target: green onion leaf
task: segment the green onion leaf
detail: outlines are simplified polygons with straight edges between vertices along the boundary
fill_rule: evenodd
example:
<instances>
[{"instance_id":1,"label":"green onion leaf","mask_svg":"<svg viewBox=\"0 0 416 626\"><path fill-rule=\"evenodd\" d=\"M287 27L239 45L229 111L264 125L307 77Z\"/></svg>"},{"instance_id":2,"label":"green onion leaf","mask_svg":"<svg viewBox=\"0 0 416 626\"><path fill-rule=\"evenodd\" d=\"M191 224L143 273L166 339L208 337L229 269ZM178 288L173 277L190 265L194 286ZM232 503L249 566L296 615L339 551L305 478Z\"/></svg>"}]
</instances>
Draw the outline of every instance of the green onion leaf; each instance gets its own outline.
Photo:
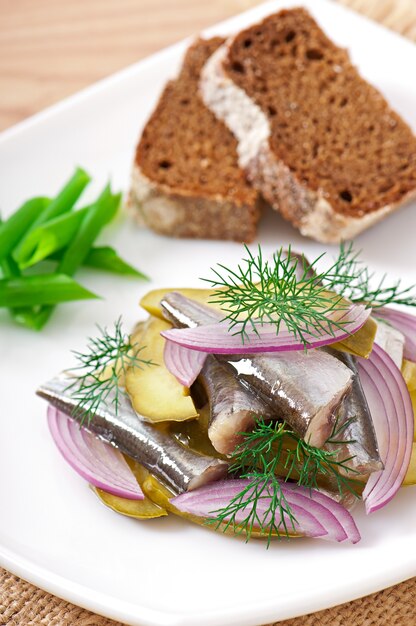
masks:
<instances>
[{"instance_id":1,"label":"green onion leaf","mask_svg":"<svg viewBox=\"0 0 416 626\"><path fill-rule=\"evenodd\" d=\"M120 257L115 249L109 246L99 246L91 248L83 262L83 266L110 272L115 274L135 277L144 280L150 280L149 277L128 263ZM54 261L61 261L63 254L62 250L49 255L48 259Z\"/></svg>"},{"instance_id":2,"label":"green onion leaf","mask_svg":"<svg viewBox=\"0 0 416 626\"><path fill-rule=\"evenodd\" d=\"M10 307L10 313L14 320L18 323L32 328L33 326L32 322L34 314L34 310L26 307ZM19 267L12 257L10 255L0 260L0 267L2 275L5 279L16 278L20 277L21 273Z\"/></svg>"},{"instance_id":3,"label":"green onion leaf","mask_svg":"<svg viewBox=\"0 0 416 626\"><path fill-rule=\"evenodd\" d=\"M98 296L83 287L70 277L62 274L42 274L44 275L24 276L0 279L0 307L28 307L48 304L49 305L76 300L99 298Z\"/></svg>"},{"instance_id":4,"label":"green onion leaf","mask_svg":"<svg viewBox=\"0 0 416 626\"><path fill-rule=\"evenodd\" d=\"M7 279L12 278L20 277L21 273L19 267L10 254L0 259L0 278L3 277ZM20 324L33 328L32 321L34 313L33 309L25 307L14 307L10 309L10 313L14 320ZM0 217L0 229L3 223Z\"/></svg>"},{"instance_id":5,"label":"green onion leaf","mask_svg":"<svg viewBox=\"0 0 416 626\"><path fill-rule=\"evenodd\" d=\"M75 172L71 178L53 200L51 200L30 226L20 244L14 252L14 257L19 263L23 260L21 257L21 248L24 243L26 238L34 229L42 224L63 214L71 210L87 185L91 181L89 176L82 168L77 168Z\"/></svg>"},{"instance_id":6,"label":"green onion leaf","mask_svg":"<svg viewBox=\"0 0 416 626\"><path fill-rule=\"evenodd\" d=\"M87 256L93 243L104 226L113 219L116 214L120 204L121 194L112 195L111 190L108 184L95 203L90 208L84 217L78 231L65 251L58 266L58 272L69 275L73 275L76 270L80 267Z\"/></svg>"},{"instance_id":7,"label":"green onion leaf","mask_svg":"<svg viewBox=\"0 0 416 626\"><path fill-rule=\"evenodd\" d=\"M75 237L64 252L61 260L58 265L57 272L71 276L80 267L87 256L94 241L105 224L112 220L116 213L120 204L121 194L112 195L111 190L109 185L107 185L97 200L90 208L86 214ZM38 329L41 329L48 321L53 311L53 306L46 306L41 308L37 316L36 323Z\"/></svg>"},{"instance_id":8,"label":"green onion leaf","mask_svg":"<svg viewBox=\"0 0 416 626\"><path fill-rule=\"evenodd\" d=\"M88 207L66 214L60 216L45 223L31 231L25 239L19 249L19 265L21 269L27 268L45 259L55 252L67 246L72 240L76 234L88 209Z\"/></svg>"},{"instance_id":9,"label":"green onion leaf","mask_svg":"<svg viewBox=\"0 0 416 626\"><path fill-rule=\"evenodd\" d=\"M105 246L103 247L99 247L91 248L88 254L84 260L83 265L94 268L109 271L118 274L131 276L145 280L150 280L147 276L122 259L112 247Z\"/></svg>"},{"instance_id":10,"label":"green onion leaf","mask_svg":"<svg viewBox=\"0 0 416 626\"><path fill-rule=\"evenodd\" d=\"M34 222L37 216L42 213L50 202L50 199L45 197L35 197L25 202L19 209L0 225L0 260L8 256L14 249Z\"/></svg>"}]
</instances>

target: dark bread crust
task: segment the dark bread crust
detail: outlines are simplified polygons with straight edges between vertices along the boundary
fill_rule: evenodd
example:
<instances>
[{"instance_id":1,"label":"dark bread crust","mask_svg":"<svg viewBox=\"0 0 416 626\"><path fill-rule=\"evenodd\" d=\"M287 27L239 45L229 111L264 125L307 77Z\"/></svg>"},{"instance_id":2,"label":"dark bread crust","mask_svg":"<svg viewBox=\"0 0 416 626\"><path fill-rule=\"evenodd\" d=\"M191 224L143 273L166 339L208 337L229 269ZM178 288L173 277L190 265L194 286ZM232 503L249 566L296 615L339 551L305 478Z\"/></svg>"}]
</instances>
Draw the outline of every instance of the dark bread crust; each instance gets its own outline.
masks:
<instances>
[{"instance_id":1,"label":"dark bread crust","mask_svg":"<svg viewBox=\"0 0 416 626\"><path fill-rule=\"evenodd\" d=\"M208 40L198 40L191 46L186 54L180 74L177 79L169 82L144 130L136 151L132 189L129 202L135 210L139 210L146 223L156 231L171 236L225 239L240 241L250 241L254 238L259 217L258 194L248 183L244 173L238 164L237 142L231 132L204 105L198 93L200 72L206 60L225 41L219 37Z\"/></svg>"},{"instance_id":2,"label":"dark bread crust","mask_svg":"<svg viewBox=\"0 0 416 626\"><path fill-rule=\"evenodd\" d=\"M241 242L250 242L256 236L256 226L260 213L260 200L253 204L235 203L222 198L218 199L180 193L174 193L168 186L152 183L144 177L137 165L133 172L129 201L129 209L134 212L137 221L141 221L158 233L169 236L178 237L231 240ZM144 194L139 191L145 188Z\"/></svg>"},{"instance_id":3,"label":"dark bread crust","mask_svg":"<svg viewBox=\"0 0 416 626\"><path fill-rule=\"evenodd\" d=\"M351 231L355 234L416 194L416 140L407 124L392 110L379 92L360 77L345 51L333 45L305 9L283 10L266 18L263 22L241 32L228 45L228 53L222 63L223 74L257 104L266 116L270 126L269 145L248 164L247 170L250 180L283 215L299 227L318 200L327 213L331 212L341 222L355 224ZM276 175L276 168L280 169L281 180L273 182L272 169ZM330 228L330 240L336 240L333 223Z\"/></svg>"}]
</instances>

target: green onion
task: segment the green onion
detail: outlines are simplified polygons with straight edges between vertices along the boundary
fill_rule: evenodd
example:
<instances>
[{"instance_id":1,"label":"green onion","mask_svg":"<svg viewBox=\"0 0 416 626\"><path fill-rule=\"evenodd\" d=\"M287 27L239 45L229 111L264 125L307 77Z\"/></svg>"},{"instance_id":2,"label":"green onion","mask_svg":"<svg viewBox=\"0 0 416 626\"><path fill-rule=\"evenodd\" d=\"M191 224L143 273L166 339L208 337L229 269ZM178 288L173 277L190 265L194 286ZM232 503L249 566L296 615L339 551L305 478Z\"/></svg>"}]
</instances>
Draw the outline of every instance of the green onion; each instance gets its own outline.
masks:
<instances>
[{"instance_id":1,"label":"green onion","mask_svg":"<svg viewBox=\"0 0 416 626\"><path fill-rule=\"evenodd\" d=\"M19 267L10 254L0 259L0 265L1 275L6 279L20 277L21 273ZM22 307L10 308L10 313L15 321L28 327L33 328L32 320L34 313L33 309ZM2 221L0 217L0 228L3 226Z\"/></svg>"},{"instance_id":2,"label":"green onion","mask_svg":"<svg viewBox=\"0 0 416 626\"><path fill-rule=\"evenodd\" d=\"M107 185L95 203L91 207L85 216L76 235L64 252L61 260L58 265L57 272L65 275L72 276L81 265L87 256L94 241L106 223L112 220L117 212L121 198L121 194L112 195L110 186ZM49 319L53 311L54 306L44 306L37 315L36 326L39 330L44 326Z\"/></svg>"},{"instance_id":3,"label":"green onion","mask_svg":"<svg viewBox=\"0 0 416 626\"><path fill-rule=\"evenodd\" d=\"M55 198L50 202L47 205L30 226L20 244L14 252L15 259L20 263L21 259L21 249L24 244L26 237L38 226L71 210L87 185L91 181L89 176L82 168L77 168L70 180L66 184Z\"/></svg>"},{"instance_id":4,"label":"green onion","mask_svg":"<svg viewBox=\"0 0 416 626\"><path fill-rule=\"evenodd\" d=\"M13 214L4 222L0 226L0 261L10 254L31 226L38 215L42 213L50 202L50 198L40 197L36 197L27 201Z\"/></svg>"},{"instance_id":5,"label":"green onion","mask_svg":"<svg viewBox=\"0 0 416 626\"><path fill-rule=\"evenodd\" d=\"M70 213L62 215L43 224L35 229L26 237L24 242L20 248L19 263L21 269L28 268L49 257L58 251L69 246L77 235L79 228L86 218L88 214L95 215L97 208L97 202L91 205ZM119 204L120 196L112 196L107 187L105 193L109 205L105 210L107 214L102 214L102 221L100 229L108 223L114 216L114 205ZM105 201L102 197L100 202ZM58 258L62 258L61 254Z\"/></svg>"},{"instance_id":6,"label":"green onion","mask_svg":"<svg viewBox=\"0 0 416 626\"><path fill-rule=\"evenodd\" d=\"M38 312L32 308L26 307L20 307L11 309L14 321L19 324L28 328L32 330L40 330L38 319Z\"/></svg>"},{"instance_id":7,"label":"green onion","mask_svg":"<svg viewBox=\"0 0 416 626\"><path fill-rule=\"evenodd\" d=\"M0 307L28 307L48 304L49 305L76 300L98 298L98 296L83 287L70 277L62 274L42 274L44 275L24 276L0 279Z\"/></svg>"},{"instance_id":8,"label":"green onion","mask_svg":"<svg viewBox=\"0 0 416 626\"><path fill-rule=\"evenodd\" d=\"M8 256L0 260L0 267L2 271L2 274L5 279L16 278L20 277L21 273L19 267L12 257L9 254ZM32 327L31 320L33 316L33 310L23 307L14 307L10 309L10 313L14 320L22 324Z\"/></svg>"},{"instance_id":9,"label":"green onion","mask_svg":"<svg viewBox=\"0 0 416 626\"><path fill-rule=\"evenodd\" d=\"M86 208L62 215L47 222L37 227L29 233L20 247L19 252L19 265L21 269L27 268L45 259L55 252L67 246L72 240L76 234L83 219L88 211L88 206Z\"/></svg>"},{"instance_id":10,"label":"green onion","mask_svg":"<svg viewBox=\"0 0 416 626\"><path fill-rule=\"evenodd\" d=\"M95 203L91 206L82 221L78 231L71 242L66 249L58 266L57 271L68 275L73 275L76 270L80 267L87 256L93 243L104 226L113 219L116 214L120 204L121 194L112 195L111 190L108 184Z\"/></svg>"},{"instance_id":11,"label":"green onion","mask_svg":"<svg viewBox=\"0 0 416 626\"><path fill-rule=\"evenodd\" d=\"M103 247L99 247L91 248L88 254L84 260L83 265L94 268L109 271L116 274L133 276L145 280L150 280L147 276L123 260L112 247L105 246Z\"/></svg>"},{"instance_id":12,"label":"green onion","mask_svg":"<svg viewBox=\"0 0 416 626\"><path fill-rule=\"evenodd\" d=\"M20 276L20 271L18 266L11 256L8 256L0 261L0 267L2 271L2 276L5 278Z\"/></svg>"},{"instance_id":13,"label":"green onion","mask_svg":"<svg viewBox=\"0 0 416 626\"><path fill-rule=\"evenodd\" d=\"M110 272L116 274L130 276L145 280L150 280L149 277L128 263L120 257L115 249L109 246L99 246L91 248L83 262L83 266ZM61 250L48 256L48 260L55 261L61 261L63 254L62 250Z\"/></svg>"},{"instance_id":14,"label":"green onion","mask_svg":"<svg viewBox=\"0 0 416 626\"><path fill-rule=\"evenodd\" d=\"M77 283L72 277L81 265L92 267L147 280L146 276L122 259L113 248L107 246L92 248L93 244L103 227L114 218L120 204L121 194L113 194L108 184L97 200L89 206L71 211L91 179L82 168L77 168L72 176L54 199L39 197L27 201L3 224L0 218L0 307L8 307L14 319L25 326L40 330L48 320L56 304L62 302L99 297ZM48 273L47 265L38 265L43 261L55 261L57 268L55 273ZM27 276L21 270L32 268Z\"/></svg>"}]
</instances>

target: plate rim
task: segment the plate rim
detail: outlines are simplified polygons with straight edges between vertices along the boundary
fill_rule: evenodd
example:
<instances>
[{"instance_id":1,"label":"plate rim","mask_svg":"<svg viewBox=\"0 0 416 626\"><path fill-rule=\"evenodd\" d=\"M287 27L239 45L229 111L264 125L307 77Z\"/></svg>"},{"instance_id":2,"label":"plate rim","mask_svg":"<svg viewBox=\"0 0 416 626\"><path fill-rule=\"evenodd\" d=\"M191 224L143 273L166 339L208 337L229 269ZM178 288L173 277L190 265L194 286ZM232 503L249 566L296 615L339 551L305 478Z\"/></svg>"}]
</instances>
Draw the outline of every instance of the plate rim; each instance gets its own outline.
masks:
<instances>
[{"instance_id":1,"label":"plate rim","mask_svg":"<svg viewBox=\"0 0 416 626\"><path fill-rule=\"evenodd\" d=\"M302 612L299 612L299 599L295 591L290 598L280 616L276 618L274 612L276 610L273 599L263 603L260 609L256 603L244 607L245 615L238 615L232 606L211 611L182 613L157 610L140 605L140 615L137 614L137 605L118 599L112 604L113 598L90 587L75 582L63 576L51 572L46 568L35 565L28 559L14 553L10 557L7 550L0 546L0 554L1 566L13 574L55 596L99 615L133 626L195 626L195 619L198 619L198 626L210 626L217 623L223 626L255 626L299 617L344 604L378 592L409 579L415 575L415 566L410 558L403 573L397 577L393 572L381 577L376 585L368 581L367 585L362 585L362 580L353 584L354 591L349 587L347 592L338 586L328 592L332 600L322 609L322 600L314 595L314 589L302 594Z\"/></svg>"},{"instance_id":2,"label":"plate rim","mask_svg":"<svg viewBox=\"0 0 416 626\"><path fill-rule=\"evenodd\" d=\"M272 599L261 607L245 608L246 616L238 615L233 608L224 608L202 613L185 613L161 611L110 597L87 586L73 581L33 562L15 551L0 545L0 565L10 572L53 595L101 615L133 625L147 626L194 626L196 616L200 626L208 626L214 624L249 626L260 622L279 621L296 617L333 607L345 602L352 601L401 582L410 578L416 574L416 558L410 559L399 570L382 572L374 585L374 579L358 589L357 583L349 585L347 592L343 589L331 590L330 599L322 609L322 598L315 598L313 594L303 593L301 613L298 599L290 597L277 620L273 613L277 610ZM34 127L47 121L95 95L107 90L116 88L118 83L131 77L140 69L159 63L163 58L184 50L194 36L190 36L128 66L92 84L4 130L0 134L0 146L17 138ZM330 6L339 13L354 14L357 20L365 21L371 28L384 31L414 49L414 45L404 37L392 31L386 27L340 4L324 0L298 0L297 5L315 6L320 5ZM201 33L211 35L216 29L234 25L242 15L256 19L260 11L294 4L281 0L270 0L204 29Z\"/></svg>"}]
</instances>

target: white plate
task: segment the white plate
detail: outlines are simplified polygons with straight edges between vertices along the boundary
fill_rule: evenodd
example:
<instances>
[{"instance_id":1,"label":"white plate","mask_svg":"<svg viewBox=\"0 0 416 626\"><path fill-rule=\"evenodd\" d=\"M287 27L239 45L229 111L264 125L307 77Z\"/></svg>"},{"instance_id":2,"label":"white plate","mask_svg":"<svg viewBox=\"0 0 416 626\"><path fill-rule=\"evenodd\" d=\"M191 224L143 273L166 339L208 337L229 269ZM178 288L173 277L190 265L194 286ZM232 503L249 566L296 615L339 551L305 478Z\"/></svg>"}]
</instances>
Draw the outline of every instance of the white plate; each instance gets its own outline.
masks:
<instances>
[{"instance_id":1,"label":"white plate","mask_svg":"<svg viewBox=\"0 0 416 626\"><path fill-rule=\"evenodd\" d=\"M173 518L138 523L122 517L103 507L57 452L47 432L44 403L34 396L36 386L69 364L71 349L83 348L86 336L95 333L94 323L109 324L122 312L128 327L142 314L136 304L149 285L92 272L80 272L79 280L104 296L106 300L61 306L46 329L38 335L13 326L4 312L0 315L1 392L0 475L2 503L0 521L0 559L3 566L48 591L97 612L134 625L255 625L318 610L379 590L416 574L416 489L404 489L386 509L367 519L360 509L356 514L363 541L355 547L310 540L274 543L267 552L262 542L244 543ZM115 186L126 190L135 141L167 77L173 74L186 45L182 42L114 76L3 134L0 144L0 206L6 214L31 195L53 193L79 163L93 174L96 191L110 174ZM333 40L349 48L362 73L376 85L416 130L416 48L405 40L330 2L303 0ZM198 276L208 276L209 268L218 261L234 263L241 257L241 246L233 243L171 240L126 224L106 235L121 252L153 278L152 286L198 285ZM361 236L358 243L371 266L409 284L415 280L416 206L412 204ZM312 256L324 248L303 238L274 214L269 214L262 223L259 237L267 252L288 241ZM301 4L299 0L266 4L207 31L207 35L232 32L276 9Z\"/></svg>"}]
</instances>

